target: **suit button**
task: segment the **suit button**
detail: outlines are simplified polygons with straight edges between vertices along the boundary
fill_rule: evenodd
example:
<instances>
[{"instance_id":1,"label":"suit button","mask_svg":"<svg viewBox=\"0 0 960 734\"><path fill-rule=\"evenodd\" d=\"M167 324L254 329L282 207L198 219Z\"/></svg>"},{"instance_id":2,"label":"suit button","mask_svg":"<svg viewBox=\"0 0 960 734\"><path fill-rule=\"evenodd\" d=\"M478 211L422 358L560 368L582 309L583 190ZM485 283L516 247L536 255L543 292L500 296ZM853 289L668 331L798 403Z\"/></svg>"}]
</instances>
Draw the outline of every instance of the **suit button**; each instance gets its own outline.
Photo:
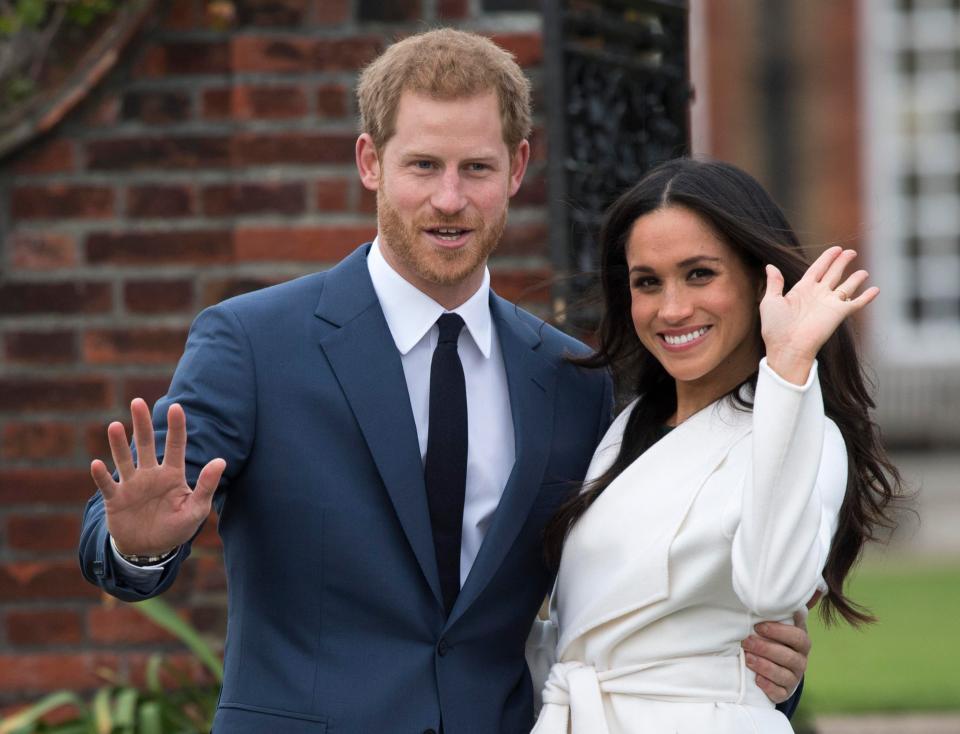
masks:
<instances>
[{"instance_id":1,"label":"suit button","mask_svg":"<svg viewBox=\"0 0 960 734\"><path fill-rule=\"evenodd\" d=\"M445 638L441 638L437 646L437 652L441 657L446 655L450 649L450 645L448 643Z\"/></svg>"}]
</instances>

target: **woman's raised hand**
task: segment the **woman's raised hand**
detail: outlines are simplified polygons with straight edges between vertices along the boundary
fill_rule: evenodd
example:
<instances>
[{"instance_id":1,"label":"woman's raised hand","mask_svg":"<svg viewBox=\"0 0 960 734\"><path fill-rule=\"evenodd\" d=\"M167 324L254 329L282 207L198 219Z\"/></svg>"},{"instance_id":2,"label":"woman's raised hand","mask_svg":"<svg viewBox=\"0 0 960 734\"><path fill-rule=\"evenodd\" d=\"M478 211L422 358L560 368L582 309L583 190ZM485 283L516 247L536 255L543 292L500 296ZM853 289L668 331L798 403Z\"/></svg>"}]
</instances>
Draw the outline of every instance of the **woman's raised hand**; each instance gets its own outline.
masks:
<instances>
[{"instance_id":1,"label":"woman's raised hand","mask_svg":"<svg viewBox=\"0 0 960 734\"><path fill-rule=\"evenodd\" d=\"M188 541L209 514L213 496L226 465L223 459L213 459L202 468L194 491L188 486L185 475L185 454L187 441L186 420L182 407L175 403L167 411L167 431L163 463L158 463L155 450L154 435L149 409L143 399L137 398L131 402L131 416L138 461L135 465L124 426L118 422L111 423L107 430L113 460L119 475L119 482L115 481L103 462L98 459L91 463L91 474L103 496L108 530L121 553L145 556L160 555Z\"/></svg>"},{"instance_id":2,"label":"woman's raised hand","mask_svg":"<svg viewBox=\"0 0 960 734\"><path fill-rule=\"evenodd\" d=\"M824 251L788 293L783 294L784 280L780 271L773 265L766 265L766 291L760 303L761 333L766 349L768 365L783 378L796 384L804 384L817 353L845 318L863 308L877 296L879 288L871 287L857 294L868 278L866 270L858 270L845 277L845 271L856 256L855 251L835 246Z\"/></svg>"}]
</instances>

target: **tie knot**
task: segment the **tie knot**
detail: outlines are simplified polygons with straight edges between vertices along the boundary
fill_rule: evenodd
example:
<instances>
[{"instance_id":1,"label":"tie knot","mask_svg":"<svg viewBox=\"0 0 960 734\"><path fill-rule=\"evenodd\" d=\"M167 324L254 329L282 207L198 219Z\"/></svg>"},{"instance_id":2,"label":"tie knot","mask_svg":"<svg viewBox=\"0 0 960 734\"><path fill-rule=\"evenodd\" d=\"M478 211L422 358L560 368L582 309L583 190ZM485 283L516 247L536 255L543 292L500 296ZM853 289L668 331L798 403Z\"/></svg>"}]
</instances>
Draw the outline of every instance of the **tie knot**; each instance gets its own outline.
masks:
<instances>
[{"instance_id":1,"label":"tie knot","mask_svg":"<svg viewBox=\"0 0 960 734\"><path fill-rule=\"evenodd\" d=\"M439 338L438 343L447 343L451 342L456 343L464 324L462 317L455 313L445 313L438 318L437 323L439 330Z\"/></svg>"}]
</instances>

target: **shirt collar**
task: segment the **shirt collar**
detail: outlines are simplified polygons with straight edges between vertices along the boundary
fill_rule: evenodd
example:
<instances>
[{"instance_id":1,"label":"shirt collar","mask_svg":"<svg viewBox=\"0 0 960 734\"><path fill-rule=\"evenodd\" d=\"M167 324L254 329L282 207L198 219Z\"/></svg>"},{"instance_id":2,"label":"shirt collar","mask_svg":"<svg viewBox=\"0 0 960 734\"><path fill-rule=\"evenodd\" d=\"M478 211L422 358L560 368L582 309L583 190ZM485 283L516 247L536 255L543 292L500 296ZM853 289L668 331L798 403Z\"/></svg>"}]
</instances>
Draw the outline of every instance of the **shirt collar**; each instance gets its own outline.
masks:
<instances>
[{"instance_id":1,"label":"shirt collar","mask_svg":"<svg viewBox=\"0 0 960 734\"><path fill-rule=\"evenodd\" d=\"M446 309L406 280L389 265L381 252L378 234L368 254L367 262L371 280L395 344L402 355L407 354L427 333ZM489 358L491 349L492 321L489 304L490 278L489 270L485 267L483 280L479 288L468 300L452 311L462 317L467 329L484 358Z\"/></svg>"}]
</instances>

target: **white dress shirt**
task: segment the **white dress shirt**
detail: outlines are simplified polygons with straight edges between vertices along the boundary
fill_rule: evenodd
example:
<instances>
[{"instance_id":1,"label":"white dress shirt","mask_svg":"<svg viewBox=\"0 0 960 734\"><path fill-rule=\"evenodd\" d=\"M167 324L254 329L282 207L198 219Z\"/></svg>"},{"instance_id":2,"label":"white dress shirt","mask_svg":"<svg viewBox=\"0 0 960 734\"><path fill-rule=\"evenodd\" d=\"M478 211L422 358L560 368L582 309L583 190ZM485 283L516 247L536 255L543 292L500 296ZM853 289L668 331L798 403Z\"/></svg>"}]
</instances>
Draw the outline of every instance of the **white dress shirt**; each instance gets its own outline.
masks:
<instances>
[{"instance_id":1,"label":"white dress shirt","mask_svg":"<svg viewBox=\"0 0 960 734\"><path fill-rule=\"evenodd\" d=\"M466 302L453 310L466 322L458 341L458 352L464 369L468 418L468 451L460 566L461 586L473 565L515 462L515 440L506 374L498 334L493 324L489 303L489 271L485 270L482 285ZM425 462L429 425L429 398L432 355L438 339L437 319L447 310L407 281L390 266L382 255L378 237L373 244L367 259L370 276L392 337L400 356L418 437L421 459ZM130 582L152 583L165 564L144 567L132 564L120 557L111 539L112 548L118 571Z\"/></svg>"}]
</instances>

